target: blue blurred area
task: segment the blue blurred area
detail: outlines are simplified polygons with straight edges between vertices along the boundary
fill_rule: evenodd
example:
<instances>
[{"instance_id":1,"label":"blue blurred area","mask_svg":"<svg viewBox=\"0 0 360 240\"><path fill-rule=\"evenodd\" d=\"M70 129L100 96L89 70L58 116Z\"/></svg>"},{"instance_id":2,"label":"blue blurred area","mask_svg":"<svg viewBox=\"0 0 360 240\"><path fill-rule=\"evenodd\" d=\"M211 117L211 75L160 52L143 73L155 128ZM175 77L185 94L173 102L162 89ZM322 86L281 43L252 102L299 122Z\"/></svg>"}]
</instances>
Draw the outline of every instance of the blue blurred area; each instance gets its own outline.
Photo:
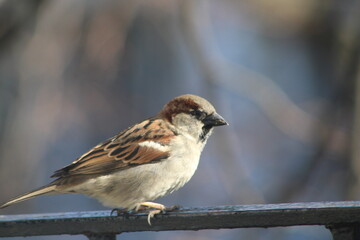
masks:
<instances>
[{"instance_id":1,"label":"blue blurred area","mask_svg":"<svg viewBox=\"0 0 360 240\"><path fill-rule=\"evenodd\" d=\"M0 168L0 202L47 183L52 172L68 164L98 143L112 136L128 126L156 114L168 100L181 94L190 93L200 95L214 104L220 114L231 124L227 127L216 129L204 150L199 168L193 178L184 188L158 201L167 205L200 206L308 201L359 200L357 152L356 111L357 58L359 59L359 4L355 1L273 1L267 0L245 1L147 1L4 1L0 2L0 14L3 19L0 29ZM120 235L118 239L239 239L329 239L329 232L323 227L293 227L269 229L214 230L192 232L134 233ZM76 195L41 197L1 210L1 214L78 211L106 209L95 200ZM84 239L83 235L28 238L31 239Z\"/></svg>"}]
</instances>

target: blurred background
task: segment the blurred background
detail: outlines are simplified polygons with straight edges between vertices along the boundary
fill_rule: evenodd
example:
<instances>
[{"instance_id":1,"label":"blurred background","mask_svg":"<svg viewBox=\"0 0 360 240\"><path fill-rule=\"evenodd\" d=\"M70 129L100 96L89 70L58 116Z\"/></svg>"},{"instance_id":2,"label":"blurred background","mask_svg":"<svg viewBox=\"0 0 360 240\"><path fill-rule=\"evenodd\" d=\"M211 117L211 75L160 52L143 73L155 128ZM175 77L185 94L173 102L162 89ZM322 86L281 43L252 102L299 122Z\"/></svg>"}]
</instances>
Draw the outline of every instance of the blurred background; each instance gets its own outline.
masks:
<instances>
[{"instance_id":1,"label":"blurred background","mask_svg":"<svg viewBox=\"0 0 360 240\"><path fill-rule=\"evenodd\" d=\"M179 191L158 201L167 205L198 206L319 201L360 200L360 2L355 0L338 1L302 0L289 1L281 0L174 0L126 1L64 0L60 1L32 0L0 0L0 202L48 183L53 172L74 160L95 145L134 123L156 114L169 99L187 93L197 94L209 100L231 125L216 129L204 150L198 171L189 183ZM324 227L289 227L291 228L218 230L130 233L119 234L118 239L288 239L292 240L313 239L317 240L330 239L330 234ZM106 209L95 200L79 195L41 197L1 210L1 214L18 214L96 210ZM83 236L47 236L27 239L87 239Z\"/></svg>"}]
</instances>

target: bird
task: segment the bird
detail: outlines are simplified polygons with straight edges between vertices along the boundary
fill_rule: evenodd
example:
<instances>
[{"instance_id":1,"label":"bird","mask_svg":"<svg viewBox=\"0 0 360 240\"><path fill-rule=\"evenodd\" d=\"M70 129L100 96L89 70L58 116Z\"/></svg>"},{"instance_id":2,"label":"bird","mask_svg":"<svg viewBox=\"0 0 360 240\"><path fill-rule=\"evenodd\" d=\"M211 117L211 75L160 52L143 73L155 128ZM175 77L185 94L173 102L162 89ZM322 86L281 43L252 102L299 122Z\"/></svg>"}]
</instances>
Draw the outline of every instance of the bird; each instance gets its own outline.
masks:
<instances>
[{"instance_id":1,"label":"bird","mask_svg":"<svg viewBox=\"0 0 360 240\"><path fill-rule=\"evenodd\" d=\"M196 95L186 94L174 98L167 103L158 114L127 128L116 135L97 145L85 153L70 164L54 172L52 176L55 180L44 186L19 196L1 205L0 209L42 195L78 193L83 194L96 199L107 207L129 211L149 210L147 221L151 225L150 219L156 215L166 210L166 206L152 201L177 190L190 180L198 166L201 153L214 127L228 125L224 118L217 113L213 105L205 99Z\"/></svg>"}]
</instances>

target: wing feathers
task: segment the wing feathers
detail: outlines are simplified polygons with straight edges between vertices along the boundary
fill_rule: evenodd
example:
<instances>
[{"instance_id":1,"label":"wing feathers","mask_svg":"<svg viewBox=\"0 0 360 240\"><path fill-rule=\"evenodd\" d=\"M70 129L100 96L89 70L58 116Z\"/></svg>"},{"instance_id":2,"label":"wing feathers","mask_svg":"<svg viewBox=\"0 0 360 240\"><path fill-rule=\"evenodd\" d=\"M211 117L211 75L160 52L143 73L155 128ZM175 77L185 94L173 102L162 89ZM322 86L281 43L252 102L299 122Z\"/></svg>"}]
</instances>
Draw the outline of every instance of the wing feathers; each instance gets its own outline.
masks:
<instances>
[{"instance_id":1,"label":"wing feathers","mask_svg":"<svg viewBox=\"0 0 360 240\"><path fill-rule=\"evenodd\" d=\"M129 161L133 159L135 155L139 152L139 148L141 147L137 146L129 155L124 158L125 161Z\"/></svg>"},{"instance_id":2,"label":"wing feathers","mask_svg":"<svg viewBox=\"0 0 360 240\"><path fill-rule=\"evenodd\" d=\"M118 155L124 151L125 150L129 148L129 146L121 147L120 147L118 143L118 147L113 150L109 153L109 156L113 156Z\"/></svg>"},{"instance_id":3,"label":"wing feathers","mask_svg":"<svg viewBox=\"0 0 360 240\"><path fill-rule=\"evenodd\" d=\"M148 119L123 131L116 136L98 145L83 155L71 164L55 172L52 177L65 178L69 182L69 178L81 175L94 175L92 174L105 175L117 171L131 167L135 167L142 164L148 164L158 162L165 159L169 156L169 142L175 137L176 133L169 128L164 128L164 122L160 119Z\"/></svg>"}]
</instances>

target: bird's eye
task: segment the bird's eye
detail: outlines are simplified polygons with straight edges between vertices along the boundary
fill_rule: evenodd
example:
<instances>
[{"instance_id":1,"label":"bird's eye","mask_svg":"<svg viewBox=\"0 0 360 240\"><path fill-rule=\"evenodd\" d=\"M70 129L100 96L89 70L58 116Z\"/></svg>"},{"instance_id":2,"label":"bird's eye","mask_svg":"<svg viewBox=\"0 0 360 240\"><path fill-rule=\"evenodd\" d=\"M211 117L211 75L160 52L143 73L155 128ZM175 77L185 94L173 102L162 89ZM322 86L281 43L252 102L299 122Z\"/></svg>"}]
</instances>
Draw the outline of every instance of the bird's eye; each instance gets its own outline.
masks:
<instances>
[{"instance_id":1,"label":"bird's eye","mask_svg":"<svg viewBox=\"0 0 360 240\"><path fill-rule=\"evenodd\" d=\"M189 112L191 113L190 114L194 116L195 116L195 118L199 120L203 120L206 116L206 113L200 110L193 110Z\"/></svg>"}]
</instances>

